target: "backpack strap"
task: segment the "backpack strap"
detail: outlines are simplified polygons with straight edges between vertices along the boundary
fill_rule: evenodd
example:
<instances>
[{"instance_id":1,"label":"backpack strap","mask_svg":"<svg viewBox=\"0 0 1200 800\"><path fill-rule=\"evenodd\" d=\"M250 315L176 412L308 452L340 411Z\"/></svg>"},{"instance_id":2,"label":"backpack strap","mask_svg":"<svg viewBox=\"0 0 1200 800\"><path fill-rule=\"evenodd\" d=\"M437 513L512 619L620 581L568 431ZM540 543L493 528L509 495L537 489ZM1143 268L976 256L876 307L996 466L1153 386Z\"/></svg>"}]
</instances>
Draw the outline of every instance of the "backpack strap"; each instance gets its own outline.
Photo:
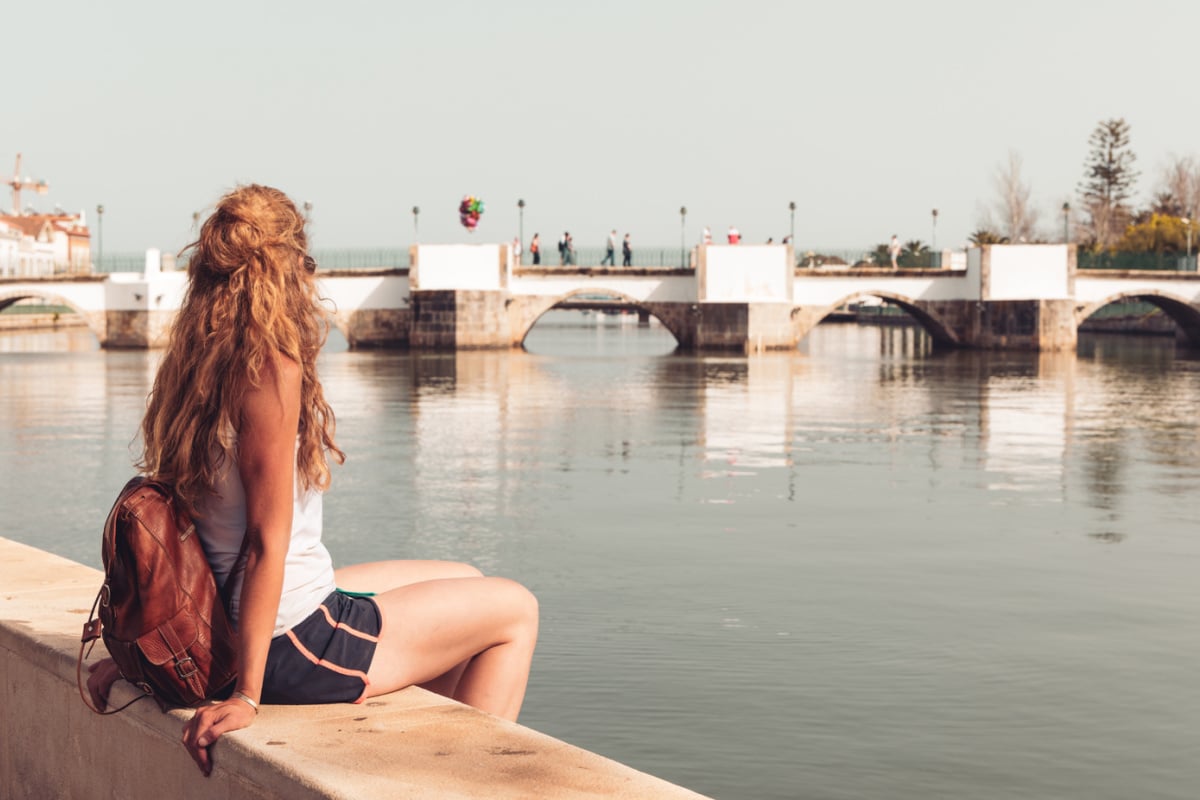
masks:
<instances>
[{"instance_id":1,"label":"backpack strap","mask_svg":"<svg viewBox=\"0 0 1200 800\"><path fill-rule=\"evenodd\" d=\"M101 621L96 618L96 611L101 598L108 589L105 585L98 593L91 610L87 623L83 626L80 649L77 659L77 688L84 704L93 712L100 715L112 715L124 710L134 703L150 695L144 694L138 696L117 708L103 711L95 707L84 690L82 675L82 665L84 661L90 654L95 642L101 636Z\"/></svg>"},{"instance_id":2,"label":"backpack strap","mask_svg":"<svg viewBox=\"0 0 1200 800\"><path fill-rule=\"evenodd\" d=\"M229 574L219 590L219 596L226 613L230 616L231 622L230 606L234 581L239 569L244 567L248 557L249 537L248 532L244 534L239 553Z\"/></svg>"}]
</instances>

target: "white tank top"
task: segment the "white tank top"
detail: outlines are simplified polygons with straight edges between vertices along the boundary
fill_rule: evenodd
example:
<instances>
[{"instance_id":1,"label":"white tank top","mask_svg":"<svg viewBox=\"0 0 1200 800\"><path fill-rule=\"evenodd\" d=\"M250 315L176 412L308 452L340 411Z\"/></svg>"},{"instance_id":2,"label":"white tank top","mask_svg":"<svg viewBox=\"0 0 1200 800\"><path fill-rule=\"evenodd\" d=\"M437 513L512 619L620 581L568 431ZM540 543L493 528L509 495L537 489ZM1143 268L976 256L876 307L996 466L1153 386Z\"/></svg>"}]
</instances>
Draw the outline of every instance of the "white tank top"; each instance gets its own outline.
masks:
<instances>
[{"instance_id":1,"label":"white tank top","mask_svg":"<svg viewBox=\"0 0 1200 800\"><path fill-rule=\"evenodd\" d=\"M322 543L322 494L315 490L303 490L297 477L294 490L292 531L284 569L283 586L273 636L281 635L309 616L336 587L331 556ZM214 487L216 494L202 505L203 518L196 520L197 531L218 585L223 586L238 557L246 529L246 499L235 456L225 459ZM230 597L231 615L235 625L238 619L244 564L235 576Z\"/></svg>"}]
</instances>

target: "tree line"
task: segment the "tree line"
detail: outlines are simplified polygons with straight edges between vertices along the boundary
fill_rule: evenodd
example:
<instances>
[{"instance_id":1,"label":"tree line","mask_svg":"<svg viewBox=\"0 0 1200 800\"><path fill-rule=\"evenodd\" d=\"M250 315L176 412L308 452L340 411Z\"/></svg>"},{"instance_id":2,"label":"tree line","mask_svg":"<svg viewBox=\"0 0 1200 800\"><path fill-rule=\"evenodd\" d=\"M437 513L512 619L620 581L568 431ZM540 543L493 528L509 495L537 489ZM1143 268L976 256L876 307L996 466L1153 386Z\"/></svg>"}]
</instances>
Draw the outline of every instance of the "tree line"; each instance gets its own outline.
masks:
<instances>
[{"instance_id":1,"label":"tree line","mask_svg":"<svg viewBox=\"0 0 1200 800\"><path fill-rule=\"evenodd\" d=\"M1171 156L1157 177L1151 201L1143 207L1134 206L1133 195L1140 174L1135 166L1137 159L1131 143L1130 125L1122 117L1099 122L1089 137L1083 176L1076 189L1075 204L1065 200L1060 211L1061 217L1050 224L1051 233L1042 228L1039 210L1032 202L1032 188L1022 175L1022 159L1016 151L1010 151L1006 164L999 165L994 176L995 199L982 215L970 239L974 244L1064 241L1068 239L1095 253L1152 252L1163 254L1184 253L1198 238L1197 216L1200 212L1200 161L1191 156Z\"/></svg>"}]
</instances>

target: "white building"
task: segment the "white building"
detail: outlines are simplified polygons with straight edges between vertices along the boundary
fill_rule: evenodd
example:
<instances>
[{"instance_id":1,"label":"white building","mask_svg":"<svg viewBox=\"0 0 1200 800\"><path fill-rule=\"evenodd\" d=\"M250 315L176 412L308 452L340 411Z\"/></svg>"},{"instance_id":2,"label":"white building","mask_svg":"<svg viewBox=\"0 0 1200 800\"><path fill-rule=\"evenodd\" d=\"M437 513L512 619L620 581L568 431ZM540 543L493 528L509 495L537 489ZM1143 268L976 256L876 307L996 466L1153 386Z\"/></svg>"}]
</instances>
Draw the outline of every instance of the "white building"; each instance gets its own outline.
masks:
<instances>
[{"instance_id":1,"label":"white building","mask_svg":"<svg viewBox=\"0 0 1200 800\"><path fill-rule=\"evenodd\" d=\"M0 276L30 277L91 272L90 234L82 215L50 214L33 214L29 215L0 215Z\"/></svg>"}]
</instances>

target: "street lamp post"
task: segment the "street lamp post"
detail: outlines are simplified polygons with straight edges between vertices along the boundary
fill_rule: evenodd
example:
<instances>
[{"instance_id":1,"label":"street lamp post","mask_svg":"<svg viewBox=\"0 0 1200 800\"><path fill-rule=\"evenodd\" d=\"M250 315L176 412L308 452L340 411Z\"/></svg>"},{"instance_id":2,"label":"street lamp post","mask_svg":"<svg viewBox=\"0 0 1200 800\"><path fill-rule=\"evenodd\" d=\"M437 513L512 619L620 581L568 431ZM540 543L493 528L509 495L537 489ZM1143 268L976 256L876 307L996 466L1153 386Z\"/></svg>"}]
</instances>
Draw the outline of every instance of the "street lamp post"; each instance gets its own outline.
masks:
<instances>
[{"instance_id":1,"label":"street lamp post","mask_svg":"<svg viewBox=\"0 0 1200 800\"><path fill-rule=\"evenodd\" d=\"M305 219L305 224L307 225L311 223L311 213L313 205L310 201L305 201L303 204L304 215Z\"/></svg>"},{"instance_id":2,"label":"street lamp post","mask_svg":"<svg viewBox=\"0 0 1200 800\"><path fill-rule=\"evenodd\" d=\"M419 215L420 211L419 206L414 205L412 208L413 221L414 225L414 241L419 242Z\"/></svg>"},{"instance_id":3,"label":"street lamp post","mask_svg":"<svg viewBox=\"0 0 1200 800\"><path fill-rule=\"evenodd\" d=\"M524 253L523 220L523 214L526 204L524 199L519 199L517 203L519 214L519 245L520 251L519 260L519 264L523 265Z\"/></svg>"},{"instance_id":4,"label":"street lamp post","mask_svg":"<svg viewBox=\"0 0 1200 800\"><path fill-rule=\"evenodd\" d=\"M934 208L931 213L932 217L931 246L931 251L936 251L936 228L938 216L938 209Z\"/></svg>"},{"instance_id":5,"label":"street lamp post","mask_svg":"<svg viewBox=\"0 0 1200 800\"><path fill-rule=\"evenodd\" d=\"M96 205L97 221L97 250L96 265L102 267L102 224L104 209L102 204Z\"/></svg>"},{"instance_id":6,"label":"street lamp post","mask_svg":"<svg viewBox=\"0 0 1200 800\"><path fill-rule=\"evenodd\" d=\"M201 215L199 211L195 211L192 215L192 223L193 235L196 235L198 231L199 221Z\"/></svg>"},{"instance_id":7,"label":"street lamp post","mask_svg":"<svg viewBox=\"0 0 1200 800\"><path fill-rule=\"evenodd\" d=\"M1063 222L1063 243L1070 244L1069 225L1070 206L1068 202L1064 202L1062 206Z\"/></svg>"},{"instance_id":8,"label":"street lamp post","mask_svg":"<svg viewBox=\"0 0 1200 800\"><path fill-rule=\"evenodd\" d=\"M687 268L686 253L686 239L685 228L687 211L686 206L681 206L680 210L681 220L681 268Z\"/></svg>"},{"instance_id":9,"label":"street lamp post","mask_svg":"<svg viewBox=\"0 0 1200 800\"><path fill-rule=\"evenodd\" d=\"M1187 239L1186 252L1187 257L1190 263L1192 252L1192 224L1190 218L1182 218L1181 220L1185 226Z\"/></svg>"},{"instance_id":10,"label":"street lamp post","mask_svg":"<svg viewBox=\"0 0 1200 800\"><path fill-rule=\"evenodd\" d=\"M792 200L789 204L790 219L789 236L789 241L795 249L795 219L796 203Z\"/></svg>"}]
</instances>

